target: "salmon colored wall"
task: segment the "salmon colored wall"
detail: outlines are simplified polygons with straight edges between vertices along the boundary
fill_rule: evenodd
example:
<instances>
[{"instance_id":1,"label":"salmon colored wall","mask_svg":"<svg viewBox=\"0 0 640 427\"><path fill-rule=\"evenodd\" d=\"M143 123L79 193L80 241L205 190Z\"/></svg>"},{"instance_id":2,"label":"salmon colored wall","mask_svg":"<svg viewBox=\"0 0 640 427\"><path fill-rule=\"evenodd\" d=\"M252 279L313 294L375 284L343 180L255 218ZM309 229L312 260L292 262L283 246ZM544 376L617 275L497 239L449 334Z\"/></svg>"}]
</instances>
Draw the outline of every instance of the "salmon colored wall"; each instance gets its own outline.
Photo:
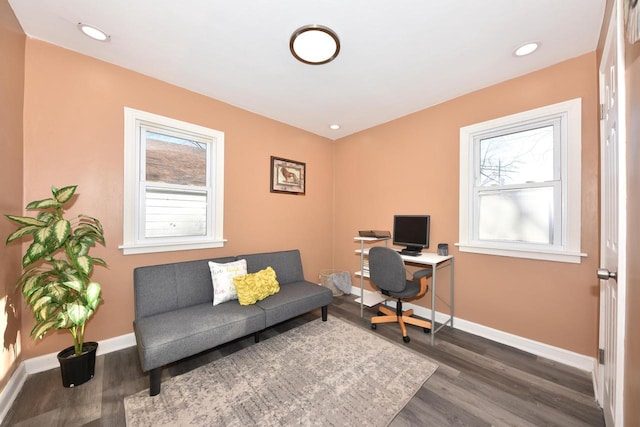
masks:
<instances>
[{"instance_id":1,"label":"salmon colored wall","mask_svg":"<svg viewBox=\"0 0 640 427\"><path fill-rule=\"evenodd\" d=\"M332 226L333 164L333 142L323 138L119 67L103 62L30 38L27 42L24 138L25 156L24 175L25 201L47 197L50 186L79 185L79 197L70 214L84 213L98 217L105 227L107 246L97 248L94 253L108 261L109 269L96 267L94 278L102 284L104 301L87 327L86 340L103 340L132 332L133 308L132 269L138 266L255 252L297 248L301 250L306 279L317 281L321 269L332 268L332 240L327 232ZM118 247L122 242L123 212L123 110L125 106L205 126L225 132L225 187L224 236L229 242L221 249L124 256ZM269 193L270 155L306 162L307 167L306 196ZM24 354L26 358L58 351L72 343L69 333L57 332L39 342L24 340ZM29 331L33 324L32 316L24 316L23 330Z\"/></svg>"},{"instance_id":2,"label":"salmon colored wall","mask_svg":"<svg viewBox=\"0 0 640 427\"><path fill-rule=\"evenodd\" d=\"M640 400L640 334L637 329L640 322L640 264L639 260L640 248L640 102L640 41L632 45L627 43L625 47L627 111L627 201L628 205L627 218L627 288L626 303L627 307L626 330L625 361L624 412L625 426L635 426L640 425L640 408L638 404Z\"/></svg>"},{"instance_id":3,"label":"salmon colored wall","mask_svg":"<svg viewBox=\"0 0 640 427\"><path fill-rule=\"evenodd\" d=\"M585 355L595 356L597 348L598 320L598 282L595 275L599 259L598 232L598 167L597 68L595 52L553 66L458 98L342 139L335 145L336 171L335 267L353 272L359 268L359 257L353 253L358 246L353 239L359 229L392 229L393 214L431 214L431 251L435 251L437 243L446 242L455 258L455 299L456 317ZM454 245L458 240L459 186L459 133L460 127L567 100L582 97L582 251L589 255L579 265L464 253L460 253ZM438 294L448 298L448 279L439 281ZM426 297L418 303L429 306ZM448 278L445 269L439 278ZM438 310L447 311L446 307L437 305Z\"/></svg>"},{"instance_id":4,"label":"salmon colored wall","mask_svg":"<svg viewBox=\"0 0 640 427\"><path fill-rule=\"evenodd\" d=\"M0 180L3 184L0 200L0 213L18 212L22 209L23 151L23 115L24 59L25 35L6 0L0 0L0 50L2 57L0 64L0 154ZM4 218L0 218L0 324L3 341L0 357L0 390L2 390L19 362L21 341L20 324L21 306L19 292L15 292L15 283L20 274L21 253L20 248L14 245L8 247L4 245L6 238L14 229L11 223Z\"/></svg>"}]
</instances>

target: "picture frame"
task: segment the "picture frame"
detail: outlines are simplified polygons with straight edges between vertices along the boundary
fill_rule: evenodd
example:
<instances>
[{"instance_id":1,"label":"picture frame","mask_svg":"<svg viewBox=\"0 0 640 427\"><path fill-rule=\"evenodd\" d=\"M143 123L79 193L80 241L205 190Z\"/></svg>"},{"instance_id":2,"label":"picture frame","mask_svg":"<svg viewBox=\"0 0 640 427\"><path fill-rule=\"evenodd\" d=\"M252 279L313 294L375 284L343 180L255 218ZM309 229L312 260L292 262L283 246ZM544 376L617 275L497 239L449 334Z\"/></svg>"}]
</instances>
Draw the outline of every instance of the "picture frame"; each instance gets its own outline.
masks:
<instances>
[{"instance_id":1,"label":"picture frame","mask_svg":"<svg viewBox=\"0 0 640 427\"><path fill-rule=\"evenodd\" d=\"M270 191L273 193L279 193L299 195L305 195L306 167L305 163L279 157L271 156L271 166Z\"/></svg>"}]
</instances>

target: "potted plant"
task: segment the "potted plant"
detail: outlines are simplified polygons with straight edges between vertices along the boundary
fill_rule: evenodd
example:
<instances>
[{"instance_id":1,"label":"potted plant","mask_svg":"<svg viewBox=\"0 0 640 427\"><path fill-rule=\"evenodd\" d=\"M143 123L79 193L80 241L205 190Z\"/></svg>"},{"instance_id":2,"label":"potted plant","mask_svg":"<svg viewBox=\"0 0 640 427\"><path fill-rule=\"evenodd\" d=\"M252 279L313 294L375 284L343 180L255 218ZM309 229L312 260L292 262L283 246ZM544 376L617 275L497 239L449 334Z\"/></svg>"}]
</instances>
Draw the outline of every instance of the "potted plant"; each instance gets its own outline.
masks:
<instances>
[{"instance_id":1,"label":"potted plant","mask_svg":"<svg viewBox=\"0 0 640 427\"><path fill-rule=\"evenodd\" d=\"M20 287L25 300L33 312L36 322L30 334L33 339L42 339L51 329L68 330L73 337L74 345L58 353L64 387L73 387L89 380L94 373L97 343L84 342L85 324L101 302L101 286L90 278L95 264L106 265L104 260L89 255L89 250L97 243L104 244L103 227L97 219L82 214L70 219L64 219L65 207L75 194L77 186L69 186L59 189L51 187L52 197L31 202L26 206L26 210L39 211L36 217L7 215L8 219L18 224L19 228L7 237L6 244L28 237L32 240L22 259L23 272L16 285Z\"/></svg>"}]
</instances>

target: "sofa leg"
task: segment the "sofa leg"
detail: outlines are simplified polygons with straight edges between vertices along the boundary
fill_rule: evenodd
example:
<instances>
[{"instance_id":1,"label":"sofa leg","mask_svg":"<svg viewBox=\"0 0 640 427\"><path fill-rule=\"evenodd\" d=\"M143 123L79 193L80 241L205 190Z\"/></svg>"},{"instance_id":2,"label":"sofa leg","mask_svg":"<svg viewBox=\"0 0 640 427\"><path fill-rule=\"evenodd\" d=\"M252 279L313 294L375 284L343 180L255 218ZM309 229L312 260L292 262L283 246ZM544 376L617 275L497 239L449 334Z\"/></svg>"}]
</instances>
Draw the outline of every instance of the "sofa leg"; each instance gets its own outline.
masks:
<instances>
[{"instance_id":1,"label":"sofa leg","mask_svg":"<svg viewBox=\"0 0 640 427\"><path fill-rule=\"evenodd\" d=\"M254 342L257 343L259 342L259 332L255 332L254 335Z\"/></svg>"},{"instance_id":2,"label":"sofa leg","mask_svg":"<svg viewBox=\"0 0 640 427\"><path fill-rule=\"evenodd\" d=\"M327 321L328 313L328 307L326 304L324 307L323 305L321 309L322 313L322 319L323 321Z\"/></svg>"},{"instance_id":3,"label":"sofa leg","mask_svg":"<svg viewBox=\"0 0 640 427\"><path fill-rule=\"evenodd\" d=\"M159 394L161 389L161 385L162 367L158 367L150 371L150 396L154 396Z\"/></svg>"}]
</instances>

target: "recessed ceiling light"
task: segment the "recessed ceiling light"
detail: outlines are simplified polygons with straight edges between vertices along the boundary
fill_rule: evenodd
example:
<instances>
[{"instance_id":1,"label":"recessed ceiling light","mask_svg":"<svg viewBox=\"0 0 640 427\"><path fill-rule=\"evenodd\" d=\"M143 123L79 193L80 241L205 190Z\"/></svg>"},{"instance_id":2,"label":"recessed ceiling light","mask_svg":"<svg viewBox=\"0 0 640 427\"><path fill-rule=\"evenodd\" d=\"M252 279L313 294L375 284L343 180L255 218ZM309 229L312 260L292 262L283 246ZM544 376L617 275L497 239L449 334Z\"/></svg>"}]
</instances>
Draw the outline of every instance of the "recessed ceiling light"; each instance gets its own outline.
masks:
<instances>
[{"instance_id":1,"label":"recessed ceiling light","mask_svg":"<svg viewBox=\"0 0 640 427\"><path fill-rule=\"evenodd\" d=\"M290 39L290 50L294 57L300 61L307 64L316 65L326 64L336 58L340 50L340 42L335 32L329 28L319 25L307 25L296 30L292 35Z\"/></svg>"},{"instance_id":2,"label":"recessed ceiling light","mask_svg":"<svg viewBox=\"0 0 640 427\"><path fill-rule=\"evenodd\" d=\"M337 130L341 128L342 127L338 124L332 124L328 127L333 130Z\"/></svg>"},{"instance_id":3,"label":"recessed ceiling light","mask_svg":"<svg viewBox=\"0 0 640 427\"><path fill-rule=\"evenodd\" d=\"M524 44L519 47L514 51L514 55L519 57L528 55L532 53L538 49L541 43L537 42L530 42L525 44Z\"/></svg>"},{"instance_id":4,"label":"recessed ceiling light","mask_svg":"<svg viewBox=\"0 0 640 427\"><path fill-rule=\"evenodd\" d=\"M96 27L86 24L78 23L79 30L89 37L95 40L102 41L109 41L111 37L103 31Z\"/></svg>"}]
</instances>

